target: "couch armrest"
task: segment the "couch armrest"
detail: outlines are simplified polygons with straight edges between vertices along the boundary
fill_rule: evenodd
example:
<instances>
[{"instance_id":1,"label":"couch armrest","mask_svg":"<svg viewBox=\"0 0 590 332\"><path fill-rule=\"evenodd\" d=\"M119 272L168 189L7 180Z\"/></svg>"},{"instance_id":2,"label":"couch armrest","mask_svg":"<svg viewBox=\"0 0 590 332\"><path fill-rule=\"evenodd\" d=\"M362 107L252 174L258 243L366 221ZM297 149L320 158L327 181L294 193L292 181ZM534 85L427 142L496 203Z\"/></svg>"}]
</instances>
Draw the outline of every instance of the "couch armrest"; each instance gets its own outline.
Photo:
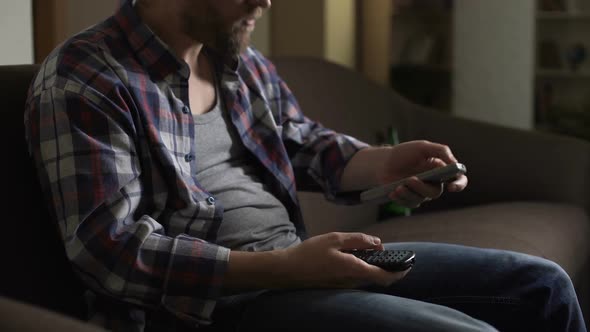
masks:
<instances>
[{"instance_id":1,"label":"couch armrest","mask_svg":"<svg viewBox=\"0 0 590 332\"><path fill-rule=\"evenodd\" d=\"M466 164L470 181L468 188L461 194L448 194L430 205L427 209L438 209L448 207L470 205L502 201L548 201L569 203L581 206L587 209L590 207L590 142L568 137L533 131L518 130L450 116L436 111L416 106L404 109L407 114L403 140L426 139L450 145L459 160Z\"/></svg>"}]
</instances>

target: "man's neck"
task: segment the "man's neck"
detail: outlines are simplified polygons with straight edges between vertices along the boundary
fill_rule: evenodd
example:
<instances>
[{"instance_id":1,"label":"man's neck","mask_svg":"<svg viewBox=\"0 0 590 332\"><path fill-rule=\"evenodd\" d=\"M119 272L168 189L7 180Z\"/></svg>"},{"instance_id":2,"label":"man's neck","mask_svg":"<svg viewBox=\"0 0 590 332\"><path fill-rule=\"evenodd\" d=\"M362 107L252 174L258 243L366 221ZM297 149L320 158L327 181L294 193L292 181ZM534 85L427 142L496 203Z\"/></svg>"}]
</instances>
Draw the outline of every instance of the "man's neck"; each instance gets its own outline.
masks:
<instances>
[{"instance_id":1,"label":"man's neck","mask_svg":"<svg viewBox=\"0 0 590 332\"><path fill-rule=\"evenodd\" d=\"M163 2L156 2L152 7L145 7L140 3L134 7L143 21L163 42L167 44L175 55L187 63L193 75L199 76L199 63L200 57L203 47L203 43L196 41L185 34L181 28L181 21L175 13L175 9L172 5L173 2L164 8L160 8L158 4Z\"/></svg>"}]
</instances>

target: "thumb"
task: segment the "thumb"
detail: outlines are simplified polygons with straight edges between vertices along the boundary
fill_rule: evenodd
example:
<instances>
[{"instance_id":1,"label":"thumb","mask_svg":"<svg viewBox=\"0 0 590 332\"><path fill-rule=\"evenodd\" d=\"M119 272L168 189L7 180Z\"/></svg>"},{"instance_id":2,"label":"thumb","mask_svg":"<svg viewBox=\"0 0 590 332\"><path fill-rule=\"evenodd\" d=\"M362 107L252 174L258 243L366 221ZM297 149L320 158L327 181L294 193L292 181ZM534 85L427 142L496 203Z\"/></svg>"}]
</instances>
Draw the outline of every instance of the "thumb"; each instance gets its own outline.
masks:
<instances>
[{"instance_id":1,"label":"thumb","mask_svg":"<svg viewBox=\"0 0 590 332\"><path fill-rule=\"evenodd\" d=\"M362 233L344 233L340 244L342 249L360 249L377 248L381 246L381 241L378 237Z\"/></svg>"}]
</instances>

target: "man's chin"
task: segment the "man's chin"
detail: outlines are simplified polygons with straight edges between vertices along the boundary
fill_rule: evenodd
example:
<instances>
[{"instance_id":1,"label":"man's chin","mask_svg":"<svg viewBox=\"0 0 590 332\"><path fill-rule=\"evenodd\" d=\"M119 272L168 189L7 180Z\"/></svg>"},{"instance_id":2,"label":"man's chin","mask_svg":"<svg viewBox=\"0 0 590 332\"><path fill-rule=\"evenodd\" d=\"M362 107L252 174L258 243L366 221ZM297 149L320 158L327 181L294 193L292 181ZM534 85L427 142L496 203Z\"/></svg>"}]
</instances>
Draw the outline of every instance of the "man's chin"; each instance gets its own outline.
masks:
<instances>
[{"instance_id":1,"label":"man's chin","mask_svg":"<svg viewBox=\"0 0 590 332\"><path fill-rule=\"evenodd\" d=\"M242 32L233 35L233 37L227 38L223 38L217 39L217 43L209 46L223 57L232 58L239 56L242 52L246 51L250 44L250 33L246 32Z\"/></svg>"}]
</instances>

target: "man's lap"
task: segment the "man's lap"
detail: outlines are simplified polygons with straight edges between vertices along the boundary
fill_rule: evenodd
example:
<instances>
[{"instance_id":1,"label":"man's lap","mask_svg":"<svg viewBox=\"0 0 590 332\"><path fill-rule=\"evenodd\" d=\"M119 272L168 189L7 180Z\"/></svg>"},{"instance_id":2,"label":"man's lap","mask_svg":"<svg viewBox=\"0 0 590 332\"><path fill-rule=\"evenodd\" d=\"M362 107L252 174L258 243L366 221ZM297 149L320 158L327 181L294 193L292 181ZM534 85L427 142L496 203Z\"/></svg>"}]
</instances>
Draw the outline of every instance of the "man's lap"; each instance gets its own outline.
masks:
<instances>
[{"instance_id":1,"label":"man's lap","mask_svg":"<svg viewBox=\"0 0 590 332\"><path fill-rule=\"evenodd\" d=\"M258 297L247 305L239 322L240 331L258 331L262 330L283 331L313 331L318 330L333 331L391 331L397 328L401 331L496 331L485 323L470 317L456 310L443 306L381 293L376 293L364 290L342 289L313 289L276 292L270 292Z\"/></svg>"},{"instance_id":2,"label":"man's lap","mask_svg":"<svg viewBox=\"0 0 590 332\"><path fill-rule=\"evenodd\" d=\"M348 330L369 329L373 330L399 328L404 331L486 330L487 325L477 319L484 319L500 326L507 322L513 323L528 305L517 289L538 277L534 273L542 273L544 265L551 269L558 269L554 264L537 257L512 252L435 243L385 243L386 249L408 249L416 252L416 264L403 280L387 288L371 286L355 290L345 289L308 289L265 292L251 297L247 300L239 296L221 301L214 318L218 321L239 321L240 331L279 328L283 330L304 330L322 327ZM532 264L542 269L529 269Z\"/></svg>"}]
</instances>

